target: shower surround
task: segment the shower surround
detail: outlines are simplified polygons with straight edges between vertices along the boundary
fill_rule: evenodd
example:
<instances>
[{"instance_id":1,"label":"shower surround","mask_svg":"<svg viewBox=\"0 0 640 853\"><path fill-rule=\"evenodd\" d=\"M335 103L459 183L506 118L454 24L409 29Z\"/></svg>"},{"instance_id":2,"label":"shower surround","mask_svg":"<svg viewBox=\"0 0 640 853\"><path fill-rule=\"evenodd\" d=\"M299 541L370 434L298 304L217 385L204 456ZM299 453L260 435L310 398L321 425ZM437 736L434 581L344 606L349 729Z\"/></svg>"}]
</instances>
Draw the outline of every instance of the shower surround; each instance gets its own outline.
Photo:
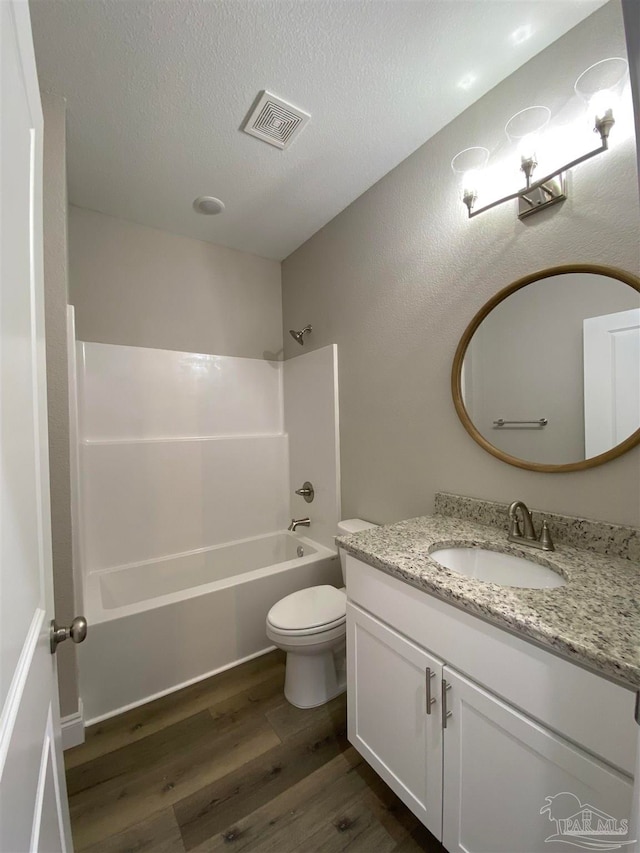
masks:
<instances>
[{"instance_id":1,"label":"shower surround","mask_svg":"<svg viewBox=\"0 0 640 853\"><path fill-rule=\"evenodd\" d=\"M77 342L78 471L75 508L76 574L90 628L88 640L80 649L80 686L87 722L95 722L271 649L264 630L266 612L282 596L309 585L341 582L333 538L340 515L337 385L337 349L333 345L283 362ZM288 519L305 508L313 522L306 536L286 532ZM312 480L317 494L311 506L293 493L306 480Z\"/></svg>"}]
</instances>

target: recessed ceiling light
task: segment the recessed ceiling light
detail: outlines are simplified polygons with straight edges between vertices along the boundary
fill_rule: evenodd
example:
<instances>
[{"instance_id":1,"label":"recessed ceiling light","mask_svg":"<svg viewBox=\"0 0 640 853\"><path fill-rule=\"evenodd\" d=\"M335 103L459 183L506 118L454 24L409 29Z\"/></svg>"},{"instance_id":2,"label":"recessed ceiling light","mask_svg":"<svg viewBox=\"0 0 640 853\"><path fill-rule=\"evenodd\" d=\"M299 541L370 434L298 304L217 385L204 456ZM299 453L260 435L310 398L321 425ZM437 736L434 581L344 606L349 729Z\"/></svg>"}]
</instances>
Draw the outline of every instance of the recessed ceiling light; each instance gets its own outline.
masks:
<instances>
[{"instance_id":1,"label":"recessed ceiling light","mask_svg":"<svg viewBox=\"0 0 640 853\"><path fill-rule=\"evenodd\" d=\"M206 215L215 215L225 211L225 204L220 199L210 196L202 196L195 199L193 203L193 207L198 213Z\"/></svg>"},{"instance_id":2,"label":"recessed ceiling light","mask_svg":"<svg viewBox=\"0 0 640 853\"><path fill-rule=\"evenodd\" d=\"M524 42L530 38L532 34L532 29L529 25L525 25L516 29L511 35L511 40L513 44L518 45Z\"/></svg>"},{"instance_id":3,"label":"recessed ceiling light","mask_svg":"<svg viewBox=\"0 0 640 853\"><path fill-rule=\"evenodd\" d=\"M472 85L476 82L476 76L470 73L469 73L459 80L457 86L462 89L466 90L470 89Z\"/></svg>"}]
</instances>

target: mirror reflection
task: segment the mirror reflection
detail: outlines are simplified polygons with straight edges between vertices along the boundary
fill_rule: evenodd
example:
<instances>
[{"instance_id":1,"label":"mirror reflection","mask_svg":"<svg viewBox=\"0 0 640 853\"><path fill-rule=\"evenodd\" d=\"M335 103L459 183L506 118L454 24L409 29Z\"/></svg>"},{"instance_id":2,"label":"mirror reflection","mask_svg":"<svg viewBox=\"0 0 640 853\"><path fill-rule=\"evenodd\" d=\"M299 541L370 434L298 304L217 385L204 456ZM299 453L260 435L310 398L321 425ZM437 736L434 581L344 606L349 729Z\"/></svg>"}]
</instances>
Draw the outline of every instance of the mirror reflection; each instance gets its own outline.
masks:
<instances>
[{"instance_id":1,"label":"mirror reflection","mask_svg":"<svg viewBox=\"0 0 640 853\"><path fill-rule=\"evenodd\" d=\"M459 389L466 412L477 432L497 450L523 461L546 465L564 465L581 462L612 450L640 428L640 293L633 286L608 275L580 271L557 274L546 275L509 294L486 315L469 340L460 371Z\"/></svg>"}]
</instances>

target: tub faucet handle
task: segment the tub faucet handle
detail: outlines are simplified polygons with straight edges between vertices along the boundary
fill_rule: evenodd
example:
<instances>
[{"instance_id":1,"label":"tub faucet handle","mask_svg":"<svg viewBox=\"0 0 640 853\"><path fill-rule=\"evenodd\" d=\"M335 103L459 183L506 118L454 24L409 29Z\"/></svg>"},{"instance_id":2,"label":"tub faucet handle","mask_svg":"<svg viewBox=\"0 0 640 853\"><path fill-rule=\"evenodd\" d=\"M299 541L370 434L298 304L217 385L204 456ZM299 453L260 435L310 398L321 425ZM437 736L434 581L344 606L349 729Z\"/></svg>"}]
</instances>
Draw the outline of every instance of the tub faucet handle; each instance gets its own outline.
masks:
<instances>
[{"instance_id":1,"label":"tub faucet handle","mask_svg":"<svg viewBox=\"0 0 640 853\"><path fill-rule=\"evenodd\" d=\"M311 482L305 481L302 487L296 490L295 489L295 494L304 498L305 501L309 503L313 501L315 493L314 488Z\"/></svg>"}]
</instances>

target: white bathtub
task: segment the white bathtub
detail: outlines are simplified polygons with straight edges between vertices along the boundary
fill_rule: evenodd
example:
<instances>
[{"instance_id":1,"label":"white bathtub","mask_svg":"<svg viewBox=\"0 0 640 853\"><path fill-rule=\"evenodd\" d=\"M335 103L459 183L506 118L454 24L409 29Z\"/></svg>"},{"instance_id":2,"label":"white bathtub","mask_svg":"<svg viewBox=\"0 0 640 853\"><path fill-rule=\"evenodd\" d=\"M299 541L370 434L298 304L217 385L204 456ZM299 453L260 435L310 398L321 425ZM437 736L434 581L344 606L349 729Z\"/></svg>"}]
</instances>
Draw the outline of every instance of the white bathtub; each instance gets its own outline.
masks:
<instances>
[{"instance_id":1,"label":"white bathtub","mask_svg":"<svg viewBox=\"0 0 640 853\"><path fill-rule=\"evenodd\" d=\"M279 532L178 555L89 573L84 584L86 615L90 624L88 640L79 648L81 692L86 724L94 723L273 649L265 635L265 621L268 610L277 600L296 590L321 583L343 585L337 553L295 533Z\"/></svg>"}]
</instances>

